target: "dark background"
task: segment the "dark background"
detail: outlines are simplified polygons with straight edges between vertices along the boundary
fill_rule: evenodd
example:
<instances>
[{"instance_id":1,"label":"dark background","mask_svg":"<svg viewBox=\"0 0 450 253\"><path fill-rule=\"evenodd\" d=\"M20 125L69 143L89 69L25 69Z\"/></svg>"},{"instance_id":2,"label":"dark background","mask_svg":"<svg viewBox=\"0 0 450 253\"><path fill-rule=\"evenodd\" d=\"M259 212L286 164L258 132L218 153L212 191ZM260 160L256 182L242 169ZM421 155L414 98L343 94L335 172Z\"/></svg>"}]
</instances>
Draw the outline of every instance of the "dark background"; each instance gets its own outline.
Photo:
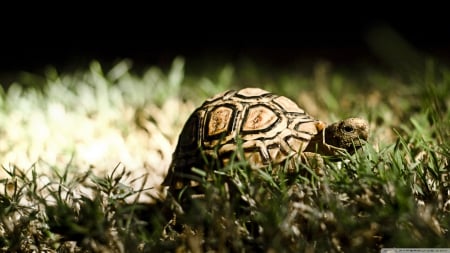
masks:
<instances>
[{"instance_id":1,"label":"dark background","mask_svg":"<svg viewBox=\"0 0 450 253\"><path fill-rule=\"evenodd\" d=\"M57 21L42 25L20 27L1 32L0 51L0 77L21 71L38 72L51 65L63 70L86 66L91 60L95 59L107 64L126 58L132 59L135 66L157 65L163 67L169 66L176 55L184 56L186 60L199 68L209 63L236 62L244 57L257 61L271 64L272 66L283 67L300 62L309 62L319 59L326 59L338 65L357 65L361 61L383 65L383 61L368 42L368 38L372 31L381 27L388 28L411 45L413 49L447 63L450 59L450 27L444 16L437 15L424 18L416 15L406 17L389 17L377 18L373 17L317 19L311 18L300 20L292 19L288 22L255 21L243 24L238 21L229 25L224 21L219 26L206 20L199 22L189 22L185 24L182 20L175 25L169 24L155 26L151 23L127 24L117 25L106 21L98 26L82 26L58 27ZM389 37L384 43L389 44Z\"/></svg>"}]
</instances>

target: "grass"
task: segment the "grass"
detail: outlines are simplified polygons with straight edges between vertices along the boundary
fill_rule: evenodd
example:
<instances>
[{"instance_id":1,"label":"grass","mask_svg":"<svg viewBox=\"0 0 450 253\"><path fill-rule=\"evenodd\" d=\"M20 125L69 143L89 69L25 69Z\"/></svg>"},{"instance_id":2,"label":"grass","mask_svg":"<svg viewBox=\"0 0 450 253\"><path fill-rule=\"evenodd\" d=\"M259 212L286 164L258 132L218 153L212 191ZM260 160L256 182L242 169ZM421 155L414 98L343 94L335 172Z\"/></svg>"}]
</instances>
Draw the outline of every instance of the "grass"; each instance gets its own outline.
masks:
<instances>
[{"instance_id":1,"label":"grass","mask_svg":"<svg viewBox=\"0 0 450 253\"><path fill-rule=\"evenodd\" d=\"M450 70L429 62L422 77L400 77L368 67L363 74L353 74L335 68L330 63L318 62L311 72L286 71L264 76L269 71L252 66L246 67L225 65L213 74L193 75L185 72L185 61L178 57L167 72L153 66L139 75L134 73L131 62L125 60L106 70L95 60L88 69L72 73L61 73L50 67L45 74L25 73L0 94L0 150L2 165L0 176L0 249L10 252L55 251L76 252L348 252L377 252L384 247L450 247L449 225L450 200L449 196L450 120ZM326 170L319 176L310 168L301 168L298 176L287 175L280 170L249 171L245 163L238 163L222 169L214 175L215 180L201 182L206 191L204 199L195 199L181 215L170 201L164 201L164 193L159 184L163 179L180 131L189 114L206 98L227 89L242 87L248 81L294 99L311 114L328 122L351 116L359 116L369 120L371 129L369 142L362 151L339 162L326 161Z\"/></svg>"}]
</instances>

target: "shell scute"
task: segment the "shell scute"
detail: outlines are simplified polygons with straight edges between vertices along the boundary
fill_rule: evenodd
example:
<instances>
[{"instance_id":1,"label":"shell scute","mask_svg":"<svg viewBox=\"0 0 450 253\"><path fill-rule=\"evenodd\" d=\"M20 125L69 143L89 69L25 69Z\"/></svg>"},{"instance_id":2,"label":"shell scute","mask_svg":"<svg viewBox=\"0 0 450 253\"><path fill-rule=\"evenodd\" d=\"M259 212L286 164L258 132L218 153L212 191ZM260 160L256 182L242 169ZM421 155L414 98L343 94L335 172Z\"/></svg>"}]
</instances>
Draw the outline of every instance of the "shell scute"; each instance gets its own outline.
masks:
<instances>
[{"instance_id":1,"label":"shell scute","mask_svg":"<svg viewBox=\"0 0 450 253\"><path fill-rule=\"evenodd\" d=\"M275 111L271 108L265 105L261 104L257 104L251 106L247 109L246 114L244 117L244 121L242 125L242 131L241 129L242 134L249 134L254 133L265 132L269 131L275 127L280 118Z\"/></svg>"},{"instance_id":2,"label":"shell scute","mask_svg":"<svg viewBox=\"0 0 450 253\"><path fill-rule=\"evenodd\" d=\"M216 139L222 134L230 132L232 127L236 110L235 106L227 104L227 105L218 106L213 109L207 113L206 122L205 134L205 138L210 139Z\"/></svg>"}]
</instances>

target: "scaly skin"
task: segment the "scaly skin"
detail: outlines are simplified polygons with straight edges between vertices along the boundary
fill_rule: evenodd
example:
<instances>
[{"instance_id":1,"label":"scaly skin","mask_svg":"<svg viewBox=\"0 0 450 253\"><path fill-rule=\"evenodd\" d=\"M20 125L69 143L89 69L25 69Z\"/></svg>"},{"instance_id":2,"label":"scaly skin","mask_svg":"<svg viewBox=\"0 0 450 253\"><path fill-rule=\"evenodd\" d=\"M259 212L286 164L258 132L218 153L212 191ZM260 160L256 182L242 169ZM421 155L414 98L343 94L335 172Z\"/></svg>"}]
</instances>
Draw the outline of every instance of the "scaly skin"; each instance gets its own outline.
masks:
<instances>
[{"instance_id":1,"label":"scaly skin","mask_svg":"<svg viewBox=\"0 0 450 253\"><path fill-rule=\"evenodd\" d=\"M369 135L369 126L366 120L359 118L349 118L344 120L339 121L328 126L313 138L305 150L305 152L317 153L322 155L333 156L339 156L341 153L346 151L350 154L354 154L356 150L362 147L367 140Z\"/></svg>"}]
</instances>

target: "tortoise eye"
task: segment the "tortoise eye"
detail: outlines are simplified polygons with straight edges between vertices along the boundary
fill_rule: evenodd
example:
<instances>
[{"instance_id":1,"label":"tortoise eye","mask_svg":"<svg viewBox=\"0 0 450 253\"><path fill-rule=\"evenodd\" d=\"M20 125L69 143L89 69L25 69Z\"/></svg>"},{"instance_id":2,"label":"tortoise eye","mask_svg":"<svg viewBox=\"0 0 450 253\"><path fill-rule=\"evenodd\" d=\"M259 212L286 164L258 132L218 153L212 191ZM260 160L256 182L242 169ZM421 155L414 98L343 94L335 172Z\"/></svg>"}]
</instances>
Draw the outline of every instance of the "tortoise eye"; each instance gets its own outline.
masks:
<instances>
[{"instance_id":1,"label":"tortoise eye","mask_svg":"<svg viewBox=\"0 0 450 253\"><path fill-rule=\"evenodd\" d=\"M350 133L354 131L354 128L352 126L346 125L348 126L344 126L344 131L348 133Z\"/></svg>"}]
</instances>

